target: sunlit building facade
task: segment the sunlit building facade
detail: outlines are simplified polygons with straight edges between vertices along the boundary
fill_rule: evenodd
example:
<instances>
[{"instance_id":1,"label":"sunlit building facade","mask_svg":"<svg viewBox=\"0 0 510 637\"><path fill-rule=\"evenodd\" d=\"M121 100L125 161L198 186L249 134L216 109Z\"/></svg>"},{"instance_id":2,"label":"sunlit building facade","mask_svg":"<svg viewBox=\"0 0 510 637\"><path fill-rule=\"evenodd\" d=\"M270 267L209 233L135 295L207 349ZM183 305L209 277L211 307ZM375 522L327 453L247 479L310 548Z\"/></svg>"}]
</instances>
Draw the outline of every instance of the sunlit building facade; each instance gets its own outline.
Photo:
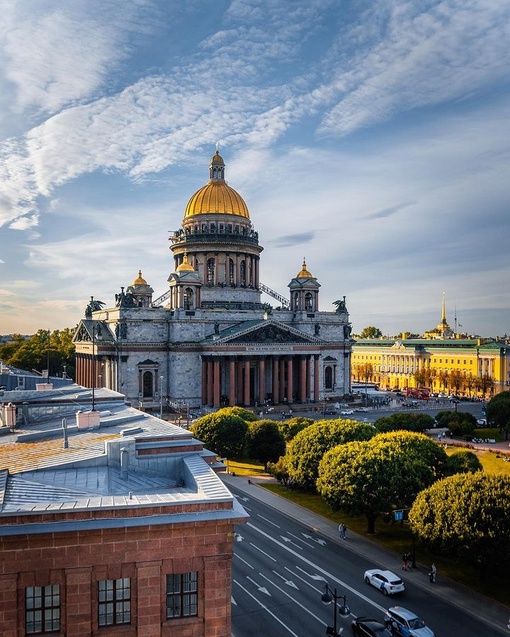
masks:
<instances>
[{"instance_id":1,"label":"sunlit building facade","mask_svg":"<svg viewBox=\"0 0 510 637\"><path fill-rule=\"evenodd\" d=\"M388 390L427 387L433 392L442 392L467 396L488 396L510 389L510 349L507 345L490 340L478 339L446 339L442 340L418 339L360 339L353 345L352 362L353 379L357 381L368 381L378 383L381 389Z\"/></svg>"}]
</instances>

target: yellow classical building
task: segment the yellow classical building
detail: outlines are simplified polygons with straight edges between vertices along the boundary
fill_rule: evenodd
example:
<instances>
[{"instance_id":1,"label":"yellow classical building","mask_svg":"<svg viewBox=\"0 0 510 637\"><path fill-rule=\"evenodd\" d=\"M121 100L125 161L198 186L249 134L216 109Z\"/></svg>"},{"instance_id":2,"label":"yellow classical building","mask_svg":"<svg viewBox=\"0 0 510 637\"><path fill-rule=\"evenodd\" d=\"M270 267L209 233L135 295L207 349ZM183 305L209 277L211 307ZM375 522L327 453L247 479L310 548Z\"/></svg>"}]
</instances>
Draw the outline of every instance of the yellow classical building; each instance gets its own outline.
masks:
<instances>
[{"instance_id":1,"label":"yellow classical building","mask_svg":"<svg viewBox=\"0 0 510 637\"><path fill-rule=\"evenodd\" d=\"M404 390L408 388L429 388L431 392L442 392L467 396L489 396L510 389L510 346L488 339L411 339L360 339L352 347L352 377L354 381L378 383L381 390Z\"/></svg>"}]
</instances>

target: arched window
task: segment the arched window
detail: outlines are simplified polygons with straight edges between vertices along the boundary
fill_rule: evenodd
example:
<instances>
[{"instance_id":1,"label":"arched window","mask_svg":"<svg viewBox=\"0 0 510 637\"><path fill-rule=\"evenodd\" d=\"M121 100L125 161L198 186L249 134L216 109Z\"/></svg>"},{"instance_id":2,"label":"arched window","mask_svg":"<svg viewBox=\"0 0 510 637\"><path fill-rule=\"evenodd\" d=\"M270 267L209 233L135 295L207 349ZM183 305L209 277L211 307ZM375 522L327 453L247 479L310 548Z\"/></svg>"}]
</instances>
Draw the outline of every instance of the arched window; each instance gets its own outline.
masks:
<instances>
[{"instance_id":1,"label":"arched window","mask_svg":"<svg viewBox=\"0 0 510 637\"><path fill-rule=\"evenodd\" d=\"M242 260L240 264L240 285L245 287L246 283L246 265L244 260Z\"/></svg>"},{"instance_id":2,"label":"arched window","mask_svg":"<svg viewBox=\"0 0 510 637\"><path fill-rule=\"evenodd\" d=\"M215 258L211 258L207 260L207 282L209 285L213 285L215 281Z\"/></svg>"},{"instance_id":3,"label":"arched window","mask_svg":"<svg viewBox=\"0 0 510 637\"><path fill-rule=\"evenodd\" d=\"M325 389L329 389L329 390L333 389L333 370L331 366L327 366L324 370L324 383Z\"/></svg>"},{"instance_id":4,"label":"arched window","mask_svg":"<svg viewBox=\"0 0 510 637\"><path fill-rule=\"evenodd\" d=\"M299 308L299 292L295 292L294 295L294 310L298 310Z\"/></svg>"},{"instance_id":5,"label":"arched window","mask_svg":"<svg viewBox=\"0 0 510 637\"><path fill-rule=\"evenodd\" d=\"M228 262L228 272L229 284L231 285L235 285L235 267L234 260L230 258Z\"/></svg>"},{"instance_id":6,"label":"arched window","mask_svg":"<svg viewBox=\"0 0 510 637\"><path fill-rule=\"evenodd\" d=\"M188 287L184 289L183 301L184 309L187 310L192 309L193 305L193 292L192 288Z\"/></svg>"},{"instance_id":7,"label":"arched window","mask_svg":"<svg viewBox=\"0 0 510 637\"><path fill-rule=\"evenodd\" d=\"M153 373L150 371L143 371L142 386L143 398L149 398L153 397Z\"/></svg>"},{"instance_id":8,"label":"arched window","mask_svg":"<svg viewBox=\"0 0 510 637\"><path fill-rule=\"evenodd\" d=\"M308 310L313 310L313 295L309 292L308 291L305 295L305 309Z\"/></svg>"}]
</instances>

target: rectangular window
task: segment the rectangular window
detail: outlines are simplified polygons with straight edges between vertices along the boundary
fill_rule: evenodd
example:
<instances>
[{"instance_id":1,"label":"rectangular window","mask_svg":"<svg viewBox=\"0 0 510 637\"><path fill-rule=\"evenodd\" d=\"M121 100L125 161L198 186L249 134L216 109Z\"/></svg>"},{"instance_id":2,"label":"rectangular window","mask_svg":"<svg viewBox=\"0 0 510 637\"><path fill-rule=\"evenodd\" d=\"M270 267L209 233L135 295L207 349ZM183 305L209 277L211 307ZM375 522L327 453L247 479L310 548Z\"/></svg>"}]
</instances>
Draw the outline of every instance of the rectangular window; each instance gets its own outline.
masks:
<instances>
[{"instance_id":1,"label":"rectangular window","mask_svg":"<svg viewBox=\"0 0 510 637\"><path fill-rule=\"evenodd\" d=\"M130 578L122 578L114 580L106 580L98 582L98 623L100 627L121 624L129 624L131 620L131 597Z\"/></svg>"},{"instance_id":2,"label":"rectangular window","mask_svg":"<svg viewBox=\"0 0 510 637\"><path fill-rule=\"evenodd\" d=\"M198 572L192 572L181 574L173 574L167 575L167 618L173 618L194 616L198 616Z\"/></svg>"},{"instance_id":3,"label":"rectangular window","mask_svg":"<svg viewBox=\"0 0 510 637\"><path fill-rule=\"evenodd\" d=\"M25 614L26 634L38 634L56 632L60 630L60 585L48 585L44 586L27 587L25 590Z\"/></svg>"}]
</instances>

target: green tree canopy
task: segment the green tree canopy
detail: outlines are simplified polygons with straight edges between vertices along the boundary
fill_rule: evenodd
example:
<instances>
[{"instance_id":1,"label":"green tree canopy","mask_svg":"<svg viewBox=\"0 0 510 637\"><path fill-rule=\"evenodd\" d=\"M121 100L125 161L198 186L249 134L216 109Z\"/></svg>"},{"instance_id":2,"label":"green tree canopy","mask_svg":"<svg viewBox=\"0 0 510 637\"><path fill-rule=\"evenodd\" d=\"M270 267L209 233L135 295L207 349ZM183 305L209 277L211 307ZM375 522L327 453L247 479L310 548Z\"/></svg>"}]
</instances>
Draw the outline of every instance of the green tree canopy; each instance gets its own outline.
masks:
<instances>
[{"instance_id":1,"label":"green tree canopy","mask_svg":"<svg viewBox=\"0 0 510 637\"><path fill-rule=\"evenodd\" d=\"M473 433L477 426L476 419L472 414L466 412L446 410L444 410L437 413L436 418L437 425L442 428L448 428L454 436L458 436L469 435Z\"/></svg>"},{"instance_id":2,"label":"green tree canopy","mask_svg":"<svg viewBox=\"0 0 510 637\"><path fill-rule=\"evenodd\" d=\"M379 434L372 439L375 444L380 441L392 444L400 449L416 463L421 463L421 470L423 473L423 480L428 486L438 479L445 476L448 457L444 449L428 436L417 432L396 431Z\"/></svg>"},{"instance_id":3,"label":"green tree canopy","mask_svg":"<svg viewBox=\"0 0 510 637\"><path fill-rule=\"evenodd\" d=\"M290 442L299 432L316 422L313 418L299 417L294 417L284 421L278 421L278 426L286 442Z\"/></svg>"},{"instance_id":4,"label":"green tree canopy","mask_svg":"<svg viewBox=\"0 0 510 637\"><path fill-rule=\"evenodd\" d=\"M75 366L75 348L72 340L75 329L67 328L61 330L50 331L41 329L35 334L26 339L20 335L14 335L12 340L0 346L0 358L5 363L24 370L41 372L49 368L49 373L53 376L62 375L65 366L67 375L73 378Z\"/></svg>"},{"instance_id":5,"label":"green tree canopy","mask_svg":"<svg viewBox=\"0 0 510 637\"><path fill-rule=\"evenodd\" d=\"M275 462L285 454L286 447L284 437L277 424L273 420L267 419L250 423L247 438L247 451L248 457L263 463L266 471L268 461Z\"/></svg>"},{"instance_id":6,"label":"green tree canopy","mask_svg":"<svg viewBox=\"0 0 510 637\"><path fill-rule=\"evenodd\" d=\"M289 445L286 456L286 464L290 479L293 484L302 488L314 489L318 474L318 467L324 453L337 445L356 440L369 440L376 432L370 424L351 420L333 419L319 421L298 433Z\"/></svg>"},{"instance_id":7,"label":"green tree canopy","mask_svg":"<svg viewBox=\"0 0 510 637\"><path fill-rule=\"evenodd\" d=\"M376 521L380 514L397 509L410 507L417 493L430 484L424 480L426 473L423 462L417 460L404 449L393 443L383 441L382 436L378 436L367 442L353 442L338 446L326 452L319 465L317 484L317 491L333 510L341 509L348 514L365 515L367 522L367 533L374 533Z\"/></svg>"},{"instance_id":8,"label":"green tree canopy","mask_svg":"<svg viewBox=\"0 0 510 637\"><path fill-rule=\"evenodd\" d=\"M383 334L382 335L382 331L378 328L374 326L368 326L364 328L363 329L360 335L360 338L365 339L372 339L381 338Z\"/></svg>"},{"instance_id":9,"label":"green tree canopy","mask_svg":"<svg viewBox=\"0 0 510 637\"><path fill-rule=\"evenodd\" d=\"M207 448L223 457L235 458L241 456L244 450L248 429L247 423L240 417L232 413L225 413L225 410L220 410L214 413L208 414L197 420L193 425L191 429L194 436L203 442Z\"/></svg>"},{"instance_id":10,"label":"green tree canopy","mask_svg":"<svg viewBox=\"0 0 510 637\"><path fill-rule=\"evenodd\" d=\"M386 432L400 430L419 432L422 432L434 426L434 419L429 415L421 413L417 413L401 412L377 419L374 424L377 430L381 432Z\"/></svg>"},{"instance_id":11,"label":"green tree canopy","mask_svg":"<svg viewBox=\"0 0 510 637\"><path fill-rule=\"evenodd\" d=\"M441 480L419 494L416 499L409 514L409 519L413 532L433 548L453 558L460 558L478 566L482 569L506 569L510 564L510 477L506 476L478 472L458 474Z\"/></svg>"},{"instance_id":12,"label":"green tree canopy","mask_svg":"<svg viewBox=\"0 0 510 637\"><path fill-rule=\"evenodd\" d=\"M498 394L491 399L487 405L486 412L488 422L493 423L503 432L504 431L507 439L510 432L510 391L505 391Z\"/></svg>"},{"instance_id":13,"label":"green tree canopy","mask_svg":"<svg viewBox=\"0 0 510 637\"><path fill-rule=\"evenodd\" d=\"M473 473L484 470L482 464L474 452L465 449L461 449L452 453L448 458L446 466L446 474L449 476L459 473Z\"/></svg>"},{"instance_id":14,"label":"green tree canopy","mask_svg":"<svg viewBox=\"0 0 510 637\"><path fill-rule=\"evenodd\" d=\"M246 422L252 422L258 420L258 416L252 411L248 409L238 406L234 406L230 407L225 407L215 412L222 415L235 415L241 418Z\"/></svg>"}]
</instances>

